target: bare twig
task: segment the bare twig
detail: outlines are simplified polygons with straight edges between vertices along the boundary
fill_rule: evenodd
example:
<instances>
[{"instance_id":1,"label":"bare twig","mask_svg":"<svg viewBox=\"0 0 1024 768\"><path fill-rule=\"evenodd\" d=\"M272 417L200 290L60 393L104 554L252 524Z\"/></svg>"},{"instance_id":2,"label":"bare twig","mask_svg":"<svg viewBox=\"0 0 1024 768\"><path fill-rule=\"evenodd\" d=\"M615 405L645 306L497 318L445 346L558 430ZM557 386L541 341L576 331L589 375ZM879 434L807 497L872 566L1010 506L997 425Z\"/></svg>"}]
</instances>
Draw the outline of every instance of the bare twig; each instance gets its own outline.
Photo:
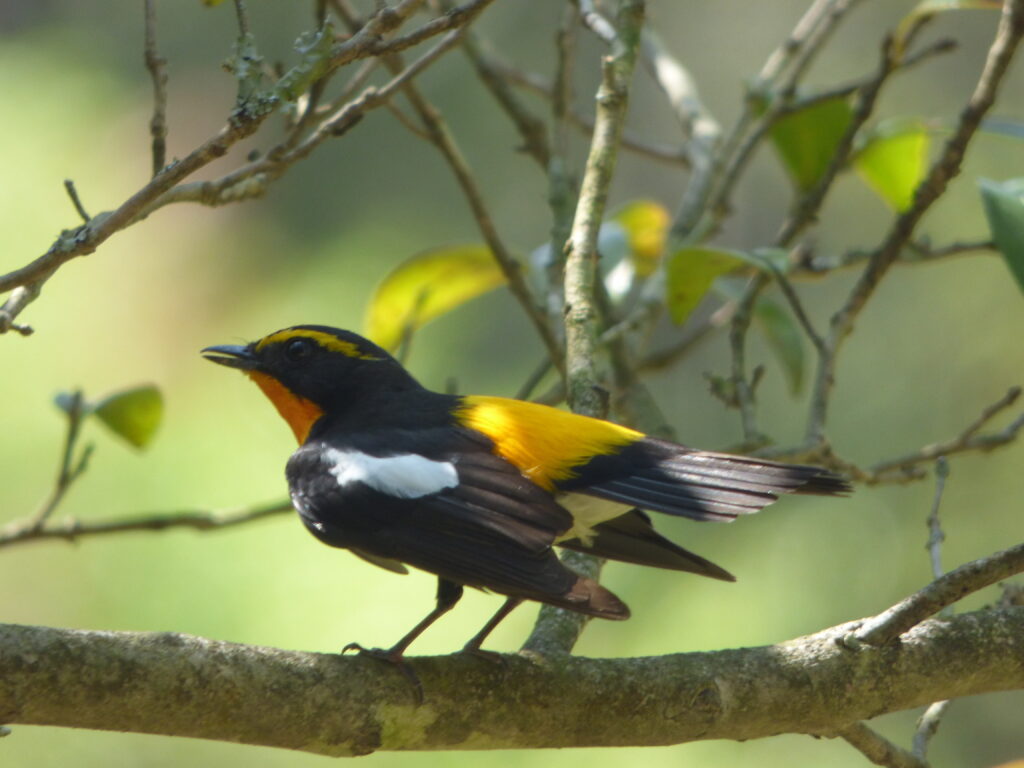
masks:
<instances>
[{"instance_id":1,"label":"bare twig","mask_svg":"<svg viewBox=\"0 0 1024 768\"><path fill-rule=\"evenodd\" d=\"M868 760L877 765L889 768L928 768L927 764L917 756L903 749L882 736L862 722L855 722L837 731L836 736L842 738L865 756Z\"/></svg>"},{"instance_id":2,"label":"bare twig","mask_svg":"<svg viewBox=\"0 0 1024 768\"><path fill-rule=\"evenodd\" d=\"M995 252L995 244L991 239L975 241L954 242L943 246L935 247L925 241L914 241L908 242L898 258L899 263L908 265L926 263L945 258L961 256L980 251ZM862 263L872 257L873 251L853 250L836 257L820 256L812 256L799 261L797 268L798 272L806 272L816 274L833 271Z\"/></svg>"},{"instance_id":3,"label":"bare twig","mask_svg":"<svg viewBox=\"0 0 1024 768\"><path fill-rule=\"evenodd\" d=\"M152 81L154 102L153 113L149 126L152 139L151 149L152 159L152 175L156 176L166 165L166 147L167 125L166 116L167 94L166 89L167 83L166 60L157 53L155 0L145 0L144 62Z\"/></svg>"},{"instance_id":4,"label":"bare twig","mask_svg":"<svg viewBox=\"0 0 1024 768\"><path fill-rule=\"evenodd\" d=\"M984 409L981 414L956 437L947 441L926 446L911 454L881 462L871 467L864 480L871 483L897 479L918 479L921 474L914 469L917 465L955 454L971 451L987 451L1007 444L1013 441L1024 426L1024 413L1019 416L1002 430L991 434L979 435L979 431L995 416L1015 403L1021 395L1021 386L1010 387L1004 396Z\"/></svg>"},{"instance_id":5,"label":"bare twig","mask_svg":"<svg viewBox=\"0 0 1024 768\"><path fill-rule=\"evenodd\" d=\"M75 451L83 419L86 414L82 391L76 391L70 395L63 407L67 420L67 427L60 465L54 487L49 496L36 514L26 526L31 531L40 531L50 516L61 502L71 486L85 470L93 447L88 445L76 458Z\"/></svg>"},{"instance_id":6,"label":"bare twig","mask_svg":"<svg viewBox=\"0 0 1024 768\"><path fill-rule=\"evenodd\" d=\"M565 380L569 403L573 410L586 415L603 417L607 412L608 403L597 371L598 315L596 286L597 242L615 164L644 17L644 0L621 0L611 42L611 54L602 60L602 77L596 98L596 123L569 237L564 280L566 345ZM541 653L570 652L586 623L587 616L559 609L543 610L525 648ZM603 562L593 556L566 553L562 559L573 569L597 579ZM589 12L590 6L582 0L579 4L581 15Z\"/></svg>"},{"instance_id":7,"label":"bare twig","mask_svg":"<svg viewBox=\"0 0 1024 768\"><path fill-rule=\"evenodd\" d=\"M596 125L583 177L569 241L565 273L566 384L569 403L573 410L593 416L603 416L607 405L599 390L600 379L596 370L596 354L598 342L598 323L595 293L598 233L604 216L608 192L616 161L619 137L624 123L630 83L635 65L644 11L643 1L624 0L621 4L611 55L602 61L602 80L597 93ZM586 4L581 2L581 13L586 17ZM591 18L590 24L598 23Z\"/></svg>"},{"instance_id":8,"label":"bare twig","mask_svg":"<svg viewBox=\"0 0 1024 768\"><path fill-rule=\"evenodd\" d=\"M541 310L537 305L523 276L519 265L500 237L471 169L440 113L418 90L407 83L402 90L425 128L430 141L441 153L451 168L465 196L483 237L507 280L509 288L536 329L556 365L562 366L562 351ZM346 8L343 0L331 0L349 25L354 21L351 9ZM400 70L402 65L398 54L384 56L385 65L392 71ZM452 44L461 40L465 27L460 27L449 32L445 39Z\"/></svg>"},{"instance_id":9,"label":"bare twig","mask_svg":"<svg viewBox=\"0 0 1024 768\"><path fill-rule=\"evenodd\" d=\"M76 211L82 219L85 224L89 223L91 219L80 199L74 182L70 179L65 179L64 184L65 189Z\"/></svg>"},{"instance_id":10,"label":"bare twig","mask_svg":"<svg viewBox=\"0 0 1024 768\"><path fill-rule=\"evenodd\" d=\"M234 3L239 30L240 37L248 37L251 33L251 26L247 9L245 4L245 0L234 0Z\"/></svg>"},{"instance_id":11,"label":"bare twig","mask_svg":"<svg viewBox=\"0 0 1024 768\"><path fill-rule=\"evenodd\" d=\"M513 123L523 141L523 150L533 158L542 168L547 169L550 162L550 150L544 122L532 114L513 89L501 68L496 65L492 56L487 55L485 44L475 35L467 34L463 42L463 47L478 76Z\"/></svg>"},{"instance_id":12,"label":"bare twig","mask_svg":"<svg viewBox=\"0 0 1024 768\"><path fill-rule=\"evenodd\" d=\"M1016 574L1024 571L1024 543L984 558L973 561L943 575L916 593L875 617L865 622L847 641L855 648L857 643L879 646L892 642L922 621L970 594Z\"/></svg>"},{"instance_id":13,"label":"bare twig","mask_svg":"<svg viewBox=\"0 0 1024 768\"><path fill-rule=\"evenodd\" d=\"M945 539L939 515L942 497L944 492L946 480L949 475L949 464L944 456L940 456L936 461L935 471L936 475L936 483L932 509L926 521L929 532L926 548L929 553L933 578L940 578L944 572L941 565L941 546Z\"/></svg>"},{"instance_id":14,"label":"bare twig","mask_svg":"<svg viewBox=\"0 0 1024 768\"><path fill-rule=\"evenodd\" d=\"M928 744L936 733L943 717L951 704L951 700L943 700L932 703L925 711L918 720L916 730L913 739L912 754L924 763L926 760Z\"/></svg>"},{"instance_id":15,"label":"bare twig","mask_svg":"<svg viewBox=\"0 0 1024 768\"><path fill-rule=\"evenodd\" d=\"M374 55L381 55L401 52L430 38L456 28L467 27L493 0L472 0L462 5L449 8L444 15L434 19L408 34L381 43L374 48Z\"/></svg>"},{"instance_id":16,"label":"bare twig","mask_svg":"<svg viewBox=\"0 0 1024 768\"><path fill-rule=\"evenodd\" d=\"M624 128L621 140L621 148L659 161L686 166L690 165L685 149L676 144L661 144L645 140ZM490 65L503 77L512 83L536 93L549 100L554 100L556 86L542 76L525 72L500 59L496 55L488 54ZM574 109L568 109L566 115L570 124L588 137L593 133L594 119Z\"/></svg>"},{"instance_id":17,"label":"bare twig","mask_svg":"<svg viewBox=\"0 0 1024 768\"><path fill-rule=\"evenodd\" d=\"M686 139L685 150L692 173L690 180L682 199L676 220L687 223L673 230L676 236L683 235L682 229L692 228L690 222L695 222L704 208L711 189L714 173L716 153L721 135L721 127L701 100L695 83L686 68L671 55L658 36L650 28L643 31L641 51L646 64L659 87L666 96Z\"/></svg>"},{"instance_id":18,"label":"bare twig","mask_svg":"<svg viewBox=\"0 0 1024 768\"><path fill-rule=\"evenodd\" d=\"M239 525L292 510L291 504L287 500L261 506L220 511L198 510L182 510L95 521L85 521L69 519L57 523L51 522L41 527L36 524L36 519L12 522L0 529L0 548L28 542L57 539L74 541L82 537L145 531L160 531L172 528L186 528L204 531Z\"/></svg>"}]
</instances>

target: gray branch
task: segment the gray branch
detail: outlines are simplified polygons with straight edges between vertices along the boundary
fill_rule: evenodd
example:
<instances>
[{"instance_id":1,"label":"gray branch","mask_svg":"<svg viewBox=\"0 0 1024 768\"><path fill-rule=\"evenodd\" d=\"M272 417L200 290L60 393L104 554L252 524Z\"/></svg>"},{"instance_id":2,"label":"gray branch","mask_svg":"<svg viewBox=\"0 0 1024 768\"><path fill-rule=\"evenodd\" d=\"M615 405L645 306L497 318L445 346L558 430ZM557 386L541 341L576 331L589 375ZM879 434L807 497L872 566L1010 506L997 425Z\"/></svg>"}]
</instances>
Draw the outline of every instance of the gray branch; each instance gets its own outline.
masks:
<instances>
[{"instance_id":1,"label":"gray branch","mask_svg":"<svg viewBox=\"0 0 1024 768\"><path fill-rule=\"evenodd\" d=\"M595 746L664 745L707 739L754 739L790 732L835 736L848 732L850 724L884 713L926 705L932 701L1024 687L1024 607L1007 607L923 622L901 638L900 644L849 651L838 642L856 626L847 624L773 646L633 659L559 658L535 661L519 656L506 656L502 665L467 655L415 658L411 663L424 686L426 701L417 707L405 676L372 658L298 652L233 644L176 634L103 632L0 625L0 722L167 734L287 748L327 755L357 755L382 750L547 748Z\"/></svg>"}]
</instances>

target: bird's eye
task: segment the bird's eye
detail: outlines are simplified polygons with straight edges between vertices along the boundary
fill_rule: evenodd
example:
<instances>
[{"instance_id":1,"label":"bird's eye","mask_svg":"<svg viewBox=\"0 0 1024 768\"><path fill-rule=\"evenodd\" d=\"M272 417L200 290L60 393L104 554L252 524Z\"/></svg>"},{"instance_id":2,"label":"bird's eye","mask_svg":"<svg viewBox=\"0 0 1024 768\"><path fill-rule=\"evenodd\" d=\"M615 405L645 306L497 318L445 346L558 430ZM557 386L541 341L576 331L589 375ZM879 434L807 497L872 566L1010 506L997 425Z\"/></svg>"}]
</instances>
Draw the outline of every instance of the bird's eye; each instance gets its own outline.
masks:
<instances>
[{"instance_id":1,"label":"bird's eye","mask_svg":"<svg viewBox=\"0 0 1024 768\"><path fill-rule=\"evenodd\" d=\"M284 353L288 360L295 362L303 360L309 357L314 352L315 343L308 339L301 338L297 338L288 342L284 349Z\"/></svg>"}]
</instances>

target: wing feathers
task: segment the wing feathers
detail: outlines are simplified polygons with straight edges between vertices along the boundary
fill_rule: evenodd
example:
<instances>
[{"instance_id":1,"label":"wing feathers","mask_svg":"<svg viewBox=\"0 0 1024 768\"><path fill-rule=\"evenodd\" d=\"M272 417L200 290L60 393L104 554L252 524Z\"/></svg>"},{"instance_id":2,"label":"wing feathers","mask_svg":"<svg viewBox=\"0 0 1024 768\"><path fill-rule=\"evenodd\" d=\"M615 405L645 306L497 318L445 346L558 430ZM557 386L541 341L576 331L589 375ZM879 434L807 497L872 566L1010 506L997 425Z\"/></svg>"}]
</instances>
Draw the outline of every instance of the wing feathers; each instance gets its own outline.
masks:
<instances>
[{"instance_id":1,"label":"wing feathers","mask_svg":"<svg viewBox=\"0 0 1024 768\"><path fill-rule=\"evenodd\" d=\"M656 532L647 516L639 510L632 511L595 527L587 542L577 539L562 541L560 546L614 560L648 566L693 573L727 581L735 581L735 577L727 571L707 560L677 545Z\"/></svg>"}]
</instances>

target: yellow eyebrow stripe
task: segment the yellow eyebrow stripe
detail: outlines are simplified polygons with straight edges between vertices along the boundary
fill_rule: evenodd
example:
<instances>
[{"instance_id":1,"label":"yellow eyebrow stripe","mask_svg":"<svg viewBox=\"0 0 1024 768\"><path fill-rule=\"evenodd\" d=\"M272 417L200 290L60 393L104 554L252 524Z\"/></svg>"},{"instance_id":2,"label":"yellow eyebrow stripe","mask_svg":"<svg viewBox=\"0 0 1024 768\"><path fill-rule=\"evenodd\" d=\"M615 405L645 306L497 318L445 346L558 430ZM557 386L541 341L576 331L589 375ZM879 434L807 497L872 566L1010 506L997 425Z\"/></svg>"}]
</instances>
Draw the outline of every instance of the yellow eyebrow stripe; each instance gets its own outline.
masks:
<instances>
[{"instance_id":1,"label":"yellow eyebrow stripe","mask_svg":"<svg viewBox=\"0 0 1024 768\"><path fill-rule=\"evenodd\" d=\"M609 422L575 414L539 404L505 398L485 396L465 396L453 413L459 423L484 434L494 442L494 452L517 467L532 481L549 490L554 490L556 482L574 477L576 468L584 465L595 456L617 453L620 449L645 437L641 432Z\"/></svg>"},{"instance_id":2,"label":"yellow eyebrow stripe","mask_svg":"<svg viewBox=\"0 0 1024 768\"><path fill-rule=\"evenodd\" d=\"M352 358L371 360L382 359L378 356L365 352L355 343L348 341L342 340L331 334L320 331L293 328L278 331L265 337L257 342L255 349L260 352L269 345L285 342L293 338L307 338L314 341L324 348L329 350L338 352Z\"/></svg>"}]
</instances>

